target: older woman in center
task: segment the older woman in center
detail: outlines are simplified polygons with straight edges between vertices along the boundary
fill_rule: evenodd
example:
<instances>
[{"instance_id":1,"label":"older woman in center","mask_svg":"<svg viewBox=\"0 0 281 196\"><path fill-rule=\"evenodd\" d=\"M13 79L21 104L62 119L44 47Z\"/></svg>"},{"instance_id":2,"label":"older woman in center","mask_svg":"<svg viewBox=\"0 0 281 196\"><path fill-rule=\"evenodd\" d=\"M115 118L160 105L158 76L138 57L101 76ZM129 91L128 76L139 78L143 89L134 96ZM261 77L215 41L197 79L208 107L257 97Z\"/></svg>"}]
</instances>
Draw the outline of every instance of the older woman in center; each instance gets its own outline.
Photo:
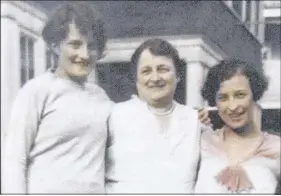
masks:
<instances>
[{"instance_id":1,"label":"older woman in center","mask_svg":"<svg viewBox=\"0 0 281 196\"><path fill-rule=\"evenodd\" d=\"M179 57L178 52L170 43L161 39L150 39L139 46L131 58L132 68L135 69L132 73L136 73L136 84L138 95L127 101L115 105L112 111L109 121L109 135L108 148L106 158L106 193L192 193L194 185L199 156L200 126L197 111L184 105L179 104L173 99L176 87L179 80L177 76L177 67L183 64Z\"/></svg>"}]
</instances>

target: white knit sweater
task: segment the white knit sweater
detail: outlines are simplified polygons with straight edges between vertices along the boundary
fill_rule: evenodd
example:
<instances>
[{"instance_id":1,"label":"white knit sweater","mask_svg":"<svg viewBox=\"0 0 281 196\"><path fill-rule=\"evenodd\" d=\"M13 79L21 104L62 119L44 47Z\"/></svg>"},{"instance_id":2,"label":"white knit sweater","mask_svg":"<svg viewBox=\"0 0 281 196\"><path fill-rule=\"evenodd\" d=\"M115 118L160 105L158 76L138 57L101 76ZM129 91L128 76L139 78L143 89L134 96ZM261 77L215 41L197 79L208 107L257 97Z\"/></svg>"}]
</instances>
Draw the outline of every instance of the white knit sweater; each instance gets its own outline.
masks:
<instances>
[{"instance_id":1,"label":"white knit sweater","mask_svg":"<svg viewBox=\"0 0 281 196\"><path fill-rule=\"evenodd\" d=\"M104 161L105 145L107 136L106 123L112 104L103 90L99 87L92 84L88 84L83 88L68 80L57 77L53 73L49 72L28 82L20 91L16 99L13 107L9 129L5 141L5 148L2 157L2 193L103 193L104 191Z\"/></svg>"}]
</instances>

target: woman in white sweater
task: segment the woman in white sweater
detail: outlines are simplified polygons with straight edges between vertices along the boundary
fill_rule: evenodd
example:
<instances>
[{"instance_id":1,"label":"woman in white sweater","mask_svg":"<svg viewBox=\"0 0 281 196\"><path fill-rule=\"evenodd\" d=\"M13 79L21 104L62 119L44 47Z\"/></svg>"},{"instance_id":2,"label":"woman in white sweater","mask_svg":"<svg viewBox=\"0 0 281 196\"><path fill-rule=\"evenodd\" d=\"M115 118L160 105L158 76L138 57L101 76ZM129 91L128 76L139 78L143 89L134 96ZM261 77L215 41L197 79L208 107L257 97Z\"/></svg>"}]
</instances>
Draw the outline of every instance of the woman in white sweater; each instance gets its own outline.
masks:
<instances>
[{"instance_id":1,"label":"woman in white sweater","mask_svg":"<svg viewBox=\"0 0 281 196\"><path fill-rule=\"evenodd\" d=\"M43 38L50 47L59 54L59 61L57 70L50 70L43 75L29 81L18 93L11 113L10 124L5 141L2 163L2 193L24 194L61 193L89 193L104 193L104 160L105 146L107 135L106 122L112 104L103 90L98 86L86 82L87 77L93 68L103 52L106 40L103 23L91 5L86 3L69 2L59 7L43 29Z\"/></svg>"},{"instance_id":2,"label":"woman in white sweater","mask_svg":"<svg viewBox=\"0 0 281 196\"><path fill-rule=\"evenodd\" d=\"M202 89L202 96L208 101L211 106L217 106L219 115L224 124L221 129L214 131L207 131L202 134L201 151L201 163L195 190L195 193L206 194L204 193L221 194L237 193L256 194L273 194L280 176L280 137L262 131L260 125L261 117L256 102L260 99L267 87L268 83L262 72L257 70L252 66L244 62L237 60L225 60L210 69L207 76L205 83Z\"/></svg>"},{"instance_id":3,"label":"woman in white sweater","mask_svg":"<svg viewBox=\"0 0 281 196\"><path fill-rule=\"evenodd\" d=\"M131 59L132 74L136 74L136 85L139 96L133 96L131 100L117 104L114 106L109 119L109 137L107 154L106 159L106 190L107 194L116 193L192 193L195 181L200 149L199 140L200 142L201 128L197 115L197 111L184 105L179 104L173 99L176 87L179 80L177 76L177 66L186 66L180 59L177 51L171 44L164 40L160 39L149 39L137 48Z\"/></svg>"}]
</instances>

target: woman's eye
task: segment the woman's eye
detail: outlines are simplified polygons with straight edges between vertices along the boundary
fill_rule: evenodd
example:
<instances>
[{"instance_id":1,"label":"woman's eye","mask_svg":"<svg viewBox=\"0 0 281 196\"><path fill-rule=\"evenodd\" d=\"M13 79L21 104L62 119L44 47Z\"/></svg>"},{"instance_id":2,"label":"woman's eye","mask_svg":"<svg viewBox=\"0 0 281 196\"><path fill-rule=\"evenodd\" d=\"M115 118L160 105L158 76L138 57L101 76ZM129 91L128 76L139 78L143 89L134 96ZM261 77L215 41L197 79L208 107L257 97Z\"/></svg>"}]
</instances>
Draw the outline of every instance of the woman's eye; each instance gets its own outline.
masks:
<instances>
[{"instance_id":1,"label":"woman's eye","mask_svg":"<svg viewBox=\"0 0 281 196\"><path fill-rule=\"evenodd\" d=\"M222 95L218 95L217 98L217 100L222 101L224 101L228 98L226 96Z\"/></svg>"},{"instance_id":2,"label":"woman's eye","mask_svg":"<svg viewBox=\"0 0 281 196\"><path fill-rule=\"evenodd\" d=\"M77 49L80 47L80 44L76 43L72 43L70 44L72 48Z\"/></svg>"},{"instance_id":3,"label":"woman's eye","mask_svg":"<svg viewBox=\"0 0 281 196\"><path fill-rule=\"evenodd\" d=\"M243 98L247 95L243 93L240 93L235 96L239 98Z\"/></svg>"},{"instance_id":4,"label":"woman's eye","mask_svg":"<svg viewBox=\"0 0 281 196\"><path fill-rule=\"evenodd\" d=\"M144 70L140 73L144 74L148 74L149 72L149 70Z\"/></svg>"},{"instance_id":5,"label":"woman's eye","mask_svg":"<svg viewBox=\"0 0 281 196\"><path fill-rule=\"evenodd\" d=\"M160 68L159 71L162 72L168 72L170 70L167 68Z\"/></svg>"}]
</instances>

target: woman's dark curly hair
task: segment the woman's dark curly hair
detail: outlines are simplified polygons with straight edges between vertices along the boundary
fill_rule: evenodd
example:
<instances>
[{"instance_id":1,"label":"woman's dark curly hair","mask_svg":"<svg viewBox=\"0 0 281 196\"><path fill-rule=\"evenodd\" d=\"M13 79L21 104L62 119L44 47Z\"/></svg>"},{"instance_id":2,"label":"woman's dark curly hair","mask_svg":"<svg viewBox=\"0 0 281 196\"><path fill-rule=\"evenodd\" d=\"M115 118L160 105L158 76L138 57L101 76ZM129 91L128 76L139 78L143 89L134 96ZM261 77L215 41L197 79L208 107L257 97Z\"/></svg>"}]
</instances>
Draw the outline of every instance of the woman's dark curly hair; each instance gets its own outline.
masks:
<instances>
[{"instance_id":1,"label":"woman's dark curly hair","mask_svg":"<svg viewBox=\"0 0 281 196\"><path fill-rule=\"evenodd\" d=\"M263 93L267 90L268 86L268 79L264 74L262 70L257 70L254 66L242 61L234 59L230 59L228 60L224 60L219 63L210 69L208 73L205 81L203 86L201 90L201 94L204 99L207 100L210 106L216 106L216 94L219 89L222 82L229 79L237 73L240 73L244 75L248 78L253 96L253 101L258 101L262 97Z\"/></svg>"},{"instance_id":2,"label":"woman's dark curly hair","mask_svg":"<svg viewBox=\"0 0 281 196\"><path fill-rule=\"evenodd\" d=\"M55 10L52 16L50 17L42 31L42 35L44 40L49 46L54 44L56 45L60 43L61 41L65 39L68 34L69 30L69 24L74 21L75 24L80 31L81 34L88 37L92 35L96 42L99 56L103 53L107 40L105 33L105 26L103 21L99 12L93 8L93 5L87 2L82 2L68 1L70 2L65 2Z\"/></svg>"}]
</instances>

